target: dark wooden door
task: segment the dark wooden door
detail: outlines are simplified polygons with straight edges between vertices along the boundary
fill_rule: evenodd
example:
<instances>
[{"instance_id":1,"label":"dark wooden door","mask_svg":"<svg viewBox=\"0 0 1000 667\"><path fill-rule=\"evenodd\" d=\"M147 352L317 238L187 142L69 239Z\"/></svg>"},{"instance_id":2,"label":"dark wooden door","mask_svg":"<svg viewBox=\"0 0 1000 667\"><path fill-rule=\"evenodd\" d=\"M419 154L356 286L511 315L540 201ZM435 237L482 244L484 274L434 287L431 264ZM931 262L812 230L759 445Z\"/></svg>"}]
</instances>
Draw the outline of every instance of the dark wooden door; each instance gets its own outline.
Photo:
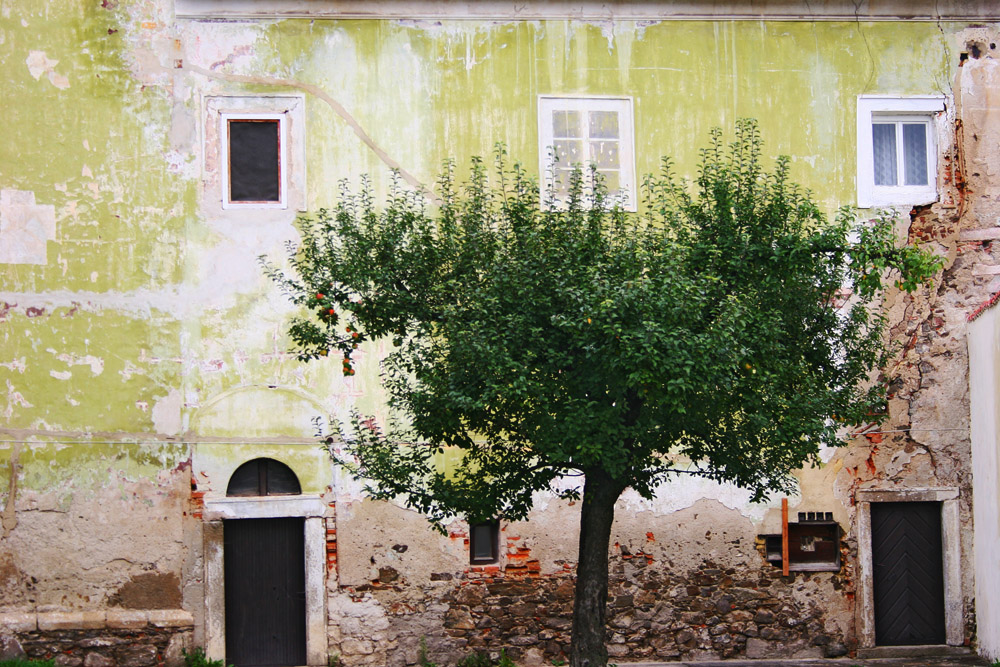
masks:
<instances>
[{"instance_id":1,"label":"dark wooden door","mask_svg":"<svg viewBox=\"0 0 1000 667\"><path fill-rule=\"evenodd\" d=\"M875 633L876 643L880 645L944 644L945 639L942 544L941 529L941 504L936 502L889 502L871 504Z\"/></svg>"},{"instance_id":2,"label":"dark wooden door","mask_svg":"<svg viewBox=\"0 0 1000 667\"><path fill-rule=\"evenodd\" d=\"M241 667L306 665L305 615L304 519L299 518L227 520L224 524L226 663Z\"/></svg>"}]
</instances>

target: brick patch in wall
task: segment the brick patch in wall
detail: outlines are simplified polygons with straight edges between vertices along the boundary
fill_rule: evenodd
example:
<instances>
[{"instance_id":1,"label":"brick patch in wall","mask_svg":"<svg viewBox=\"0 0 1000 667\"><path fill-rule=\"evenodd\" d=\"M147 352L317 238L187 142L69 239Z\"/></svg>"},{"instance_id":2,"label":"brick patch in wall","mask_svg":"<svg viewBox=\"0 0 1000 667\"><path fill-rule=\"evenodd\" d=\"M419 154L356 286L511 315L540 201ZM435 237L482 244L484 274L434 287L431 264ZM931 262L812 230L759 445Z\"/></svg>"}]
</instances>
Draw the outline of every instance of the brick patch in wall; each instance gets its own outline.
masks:
<instances>
[{"instance_id":1,"label":"brick patch in wall","mask_svg":"<svg viewBox=\"0 0 1000 667\"><path fill-rule=\"evenodd\" d=\"M336 522L334 518L325 518L326 542L326 557L327 569L331 572L335 571L337 566L337 535Z\"/></svg>"}]
</instances>

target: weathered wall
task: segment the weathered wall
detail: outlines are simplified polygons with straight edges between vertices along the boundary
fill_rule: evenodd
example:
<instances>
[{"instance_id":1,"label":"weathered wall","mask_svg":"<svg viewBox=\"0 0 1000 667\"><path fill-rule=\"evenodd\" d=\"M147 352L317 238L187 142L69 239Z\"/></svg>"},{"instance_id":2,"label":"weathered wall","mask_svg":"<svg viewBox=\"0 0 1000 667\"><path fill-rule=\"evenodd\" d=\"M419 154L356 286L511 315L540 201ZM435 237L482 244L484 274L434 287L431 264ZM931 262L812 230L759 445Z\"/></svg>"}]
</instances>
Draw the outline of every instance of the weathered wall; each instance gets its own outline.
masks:
<instances>
[{"instance_id":1,"label":"weathered wall","mask_svg":"<svg viewBox=\"0 0 1000 667\"><path fill-rule=\"evenodd\" d=\"M500 647L527 664L540 664L568 653L578 513L574 507L554 504L535 512L527 522L504 525L501 535L502 557L498 566L468 566L465 528L456 525L445 540L427 531L415 534L404 529L417 523L413 513L376 507L364 512L386 528L366 541L343 528L361 521L338 511L338 558L341 585L331 598L330 615L343 619L332 627L331 647L352 664L412 664L422 635L435 656L456 658L469 651L499 651ZM849 598L852 567L846 567L839 573L802 573L782 578L780 569L764 563L754 521L712 500L701 500L672 513L621 503L613 535L609 624L610 654L623 659L708 659L713 657L793 655L803 657L839 656L847 653L853 621ZM344 581L354 559L367 568L367 580Z\"/></svg>"},{"instance_id":2,"label":"weathered wall","mask_svg":"<svg viewBox=\"0 0 1000 667\"><path fill-rule=\"evenodd\" d=\"M793 174L829 210L855 200L855 105L857 94L945 94L954 145L942 147L941 202L912 212L906 234L948 255L948 267L932 291L886 299L900 351L883 377L893 391L888 424L799 474L801 490L791 509L830 511L845 529L843 571L782 577L760 555L757 535L780 531L776 505L751 505L739 491L691 481L672 482L652 504L624 498L615 528L613 654L626 658L840 653L857 641L853 599L856 571L855 490L949 485L960 489L962 519L971 520L965 314L1000 286L992 237L971 232L996 229L998 135L996 29L954 22L608 21L462 21L258 19L217 22L175 18L170 0L85 2L50 0L1 7L0 54L9 131L0 142L0 482L4 538L0 546L0 612L48 613L111 609L184 609L193 614L193 642L204 643L205 599L201 502L224 494L229 475L244 461L261 455L284 461L299 475L305 493L336 500L336 521L329 520L328 608L331 649L353 664L412 663L421 634L443 653L505 645L526 657L553 656L566 647L566 594L575 550L576 508L543 500L529 522L504 527L508 550L497 571L471 571L459 523L452 537L439 537L411 512L362 500L357 485L338 476L313 441L313 417L382 411L376 346L361 351L356 377L343 378L336 362L301 364L286 352L290 307L261 274L258 255L280 259L284 242L295 239L295 209L233 213L219 208L217 157L210 149L212 100L231 96L300 98L304 120L292 134L303 209L333 204L339 180L371 173L376 192L384 192L392 166L411 182L431 186L443 160L488 154L498 140L531 170L537 169L537 94L626 95L635 99L637 172L655 171L664 153L690 174L709 129L748 115L759 119L768 154L791 154ZM970 533L961 544L964 615L974 602ZM502 604L524 622L502 627L489 611Z\"/></svg>"}]
</instances>

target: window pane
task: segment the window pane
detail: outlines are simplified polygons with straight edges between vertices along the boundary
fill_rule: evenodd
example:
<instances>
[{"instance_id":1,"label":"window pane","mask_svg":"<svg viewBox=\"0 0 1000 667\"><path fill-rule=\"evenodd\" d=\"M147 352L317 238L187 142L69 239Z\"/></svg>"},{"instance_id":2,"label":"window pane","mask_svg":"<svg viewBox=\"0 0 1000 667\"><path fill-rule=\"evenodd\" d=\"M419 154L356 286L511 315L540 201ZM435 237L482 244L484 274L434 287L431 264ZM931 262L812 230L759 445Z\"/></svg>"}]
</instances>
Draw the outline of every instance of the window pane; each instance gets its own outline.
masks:
<instances>
[{"instance_id":1,"label":"window pane","mask_svg":"<svg viewBox=\"0 0 1000 667\"><path fill-rule=\"evenodd\" d=\"M872 126L873 140L874 178L875 185L880 186L888 185L892 186L897 185L896 162L896 142L895 123L874 123Z\"/></svg>"},{"instance_id":2,"label":"window pane","mask_svg":"<svg viewBox=\"0 0 1000 667\"><path fill-rule=\"evenodd\" d=\"M570 176L573 170L567 169L555 169L553 172L553 188L557 199L564 199L568 193L569 188Z\"/></svg>"},{"instance_id":3,"label":"window pane","mask_svg":"<svg viewBox=\"0 0 1000 667\"><path fill-rule=\"evenodd\" d=\"M581 115L579 111L565 110L558 110L553 112L553 136L557 138L573 138L582 136L580 117Z\"/></svg>"},{"instance_id":4,"label":"window pane","mask_svg":"<svg viewBox=\"0 0 1000 667\"><path fill-rule=\"evenodd\" d=\"M470 548L472 559L476 561L491 560L495 558L493 551L493 541L492 536L494 528L494 524L490 523L475 524L471 527L470 542Z\"/></svg>"},{"instance_id":5,"label":"window pane","mask_svg":"<svg viewBox=\"0 0 1000 667\"><path fill-rule=\"evenodd\" d=\"M568 167L582 162L583 158L583 142L578 140L556 140L554 143L554 154L559 166Z\"/></svg>"},{"instance_id":6,"label":"window pane","mask_svg":"<svg viewBox=\"0 0 1000 667\"><path fill-rule=\"evenodd\" d=\"M618 113L614 111L591 111L589 114L589 138L606 138L615 139L619 138L619 134Z\"/></svg>"},{"instance_id":7,"label":"window pane","mask_svg":"<svg viewBox=\"0 0 1000 667\"><path fill-rule=\"evenodd\" d=\"M228 124L229 132L229 155L230 201L261 202L280 202L279 185L280 180L279 155L279 122L275 120L230 120Z\"/></svg>"},{"instance_id":8,"label":"window pane","mask_svg":"<svg viewBox=\"0 0 1000 667\"><path fill-rule=\"evenodd\" d=\"M299 481L293 470L284 463L274 460L266 460L267 470L267 484L266 495L282 495L293 494L297 495L301 493L301 489Z\"/></svg>"},{"instance_id":9,"label":"window pane","mask_svg":"<svg viewBox=\"0 0 1000 667\"><path fill-rule=\"evenodd\" d=\"M905 185L928 185L927 162L927 123L904 123L903 128L904 162Z\"/></svg>"},{"instance_id":10,"label":"window pane","mask_svg":"<svg viewBox=\"0 0 1000 667\"><path fill-rule=\"evenodd\" d=\"M599 141L597 142L590 142L590 160L594 162L599 169L604 168L609 168L616 169L620 167L619 146L618 141Z\"/></svg>"},{"instance_id":11,"label":"window pane","mask_svg":"<svg viewBox=\"0 0 1000 667\"><path fill-rule=\"evenodd\" d=\"M609 196L616 197L622 196L621 188L620 171L610 171L598 170L599 177L602 177Z\"/></svg>"}]
</instances>

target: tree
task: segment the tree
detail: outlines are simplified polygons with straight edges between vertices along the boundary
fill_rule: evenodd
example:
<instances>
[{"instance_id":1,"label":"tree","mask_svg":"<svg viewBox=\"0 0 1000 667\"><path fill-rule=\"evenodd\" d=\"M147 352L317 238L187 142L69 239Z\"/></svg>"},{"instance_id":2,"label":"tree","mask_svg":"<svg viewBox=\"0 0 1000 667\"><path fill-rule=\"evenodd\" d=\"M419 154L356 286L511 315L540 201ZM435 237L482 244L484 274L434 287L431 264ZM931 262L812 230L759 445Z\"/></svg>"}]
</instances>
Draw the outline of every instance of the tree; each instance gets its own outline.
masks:
<instances>
[{"instance_id":1,"label":"tree","mask_svg":"<svg viewBox=\"0 0 1000 667\"><path fill-rule=\"evenodd\" d=\"M499 151L492 183L481 160L473 158L470 181L457 191L450 166L439 183L440 205L429 209L421 195L394 186L380 211L366 186L358 196L344 190L338 207L302 221L302 243L291 249L289 273L268 269L296 303L311 312L291 325L290 334L302 360L342 353L345 374L354 374L351 354L362 341L391 337L394 348L383 361L383 380L398 422L382 426L356 415L343 459L377 499L398 498L439 524L450 517L525 519L534 493L545 490L582 500L571 657L573 667L607 664L604 642L609 542L616 500L629 486L647 498L671 475L698 475L748 488L756 500L792 487L791 471L815 460L820 446L841 444L840 426L872 420L885 399L885 388L870 377L886 359L883 318L874 307L884 279L892 270L902 288L914 290L940 267L940 261L914 247L896 248L890 218L858 225L846 209L831 224L804 191L789 182L789 159L780 157L770 173L761 168L761 144L755 122L739 121L729 149L714 130L693 189L674 175L667 160L659 177L645 180L642 213L633 216L612 205L594 172L573 176L566 206L540 205L537 184ZM432 457L446 447L460 448L463 458L458 470L439 471ZM576 475L580 485L555 491L555 480ZM848 303L841 306L844 286L854 287Z\"/></svg>"}]
</instances>

